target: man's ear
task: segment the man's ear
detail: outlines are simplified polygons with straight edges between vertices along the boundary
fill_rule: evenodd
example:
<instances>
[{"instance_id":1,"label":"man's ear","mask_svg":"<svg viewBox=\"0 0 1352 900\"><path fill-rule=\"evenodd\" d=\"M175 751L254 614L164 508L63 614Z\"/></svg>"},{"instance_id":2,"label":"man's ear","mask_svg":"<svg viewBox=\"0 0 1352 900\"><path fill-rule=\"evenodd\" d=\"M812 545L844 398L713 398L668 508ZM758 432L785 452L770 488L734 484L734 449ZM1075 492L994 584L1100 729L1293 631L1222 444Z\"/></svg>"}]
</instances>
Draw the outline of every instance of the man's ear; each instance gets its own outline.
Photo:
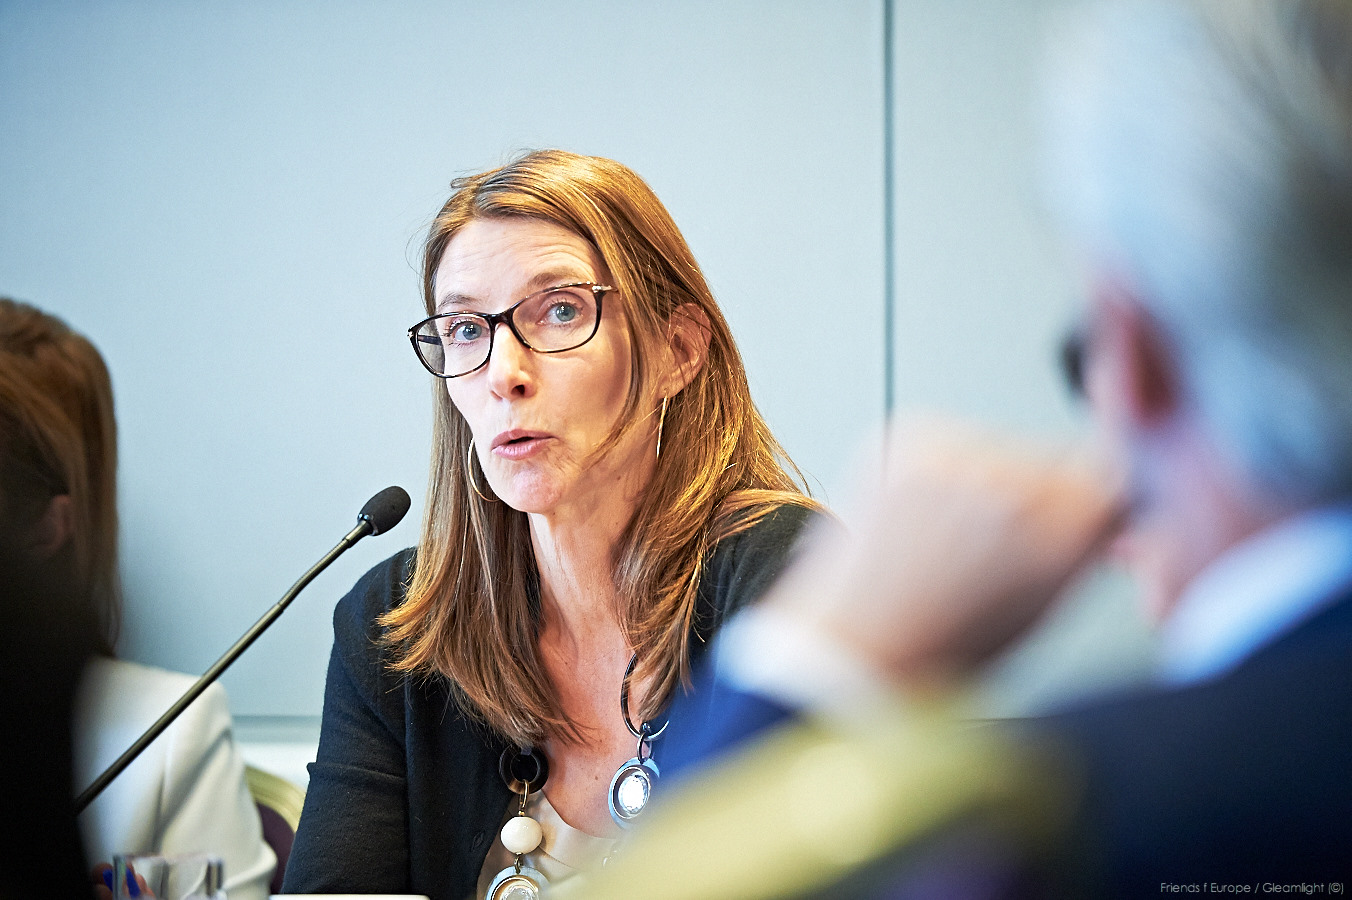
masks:
<instances>
[{"instance_id":1,"label":"man's ear","mask_svg":"<svg viewBox=\"0 0 1352 900\"><path fill-rule=\"evenodd\" d=\"M1099 291L1095 301L1092 347L1088 361L1089 395L1116 409L1135 427L1149 429L1164 423L1177 412L1181 401L1181 377L1167 337L1156 319L1130 294L1120 288Z\"/></svg>"},{"instance_id":2,"label":"man's ear","mask_svg":"<svg viewBox=\"0 0 1352 900\"><path fill-rule=\"evenodd\" d=\"M35 524L30 545L33 553L40 559L47 559L53 556L72 540L74 528L74 510L72 498L67 494L59 494L51 498L45 511Z\"/></svg>"},{"instance_id":3,"label":"man's ear","mask_svg":"<svg viewBox=\"0 0 1352 900\"><path fill-rule=\"evenodd\" d=\"M671 397L683 390L694 378L706 363L712 329L709 320L703 309L691 302L678 307L671 316L668 327L669 368L662 382L662 396Z\"/></svg>"}]
</instances>

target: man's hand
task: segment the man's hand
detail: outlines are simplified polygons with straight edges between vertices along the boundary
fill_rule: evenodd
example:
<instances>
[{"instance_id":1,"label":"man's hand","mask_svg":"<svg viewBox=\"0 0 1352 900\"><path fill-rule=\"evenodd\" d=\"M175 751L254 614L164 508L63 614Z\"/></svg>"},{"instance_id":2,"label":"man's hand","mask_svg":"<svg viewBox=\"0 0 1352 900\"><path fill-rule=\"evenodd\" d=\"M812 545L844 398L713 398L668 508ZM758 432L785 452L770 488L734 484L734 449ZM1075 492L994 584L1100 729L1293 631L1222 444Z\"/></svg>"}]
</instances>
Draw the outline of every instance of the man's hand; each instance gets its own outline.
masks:
<instances>
[{"instance_id":1,"label":"man's hand","mask_svg":"<svg viewBox=\"0 0 1352 900\"><path fill-rule=\"evenodd\" d=\"M884 462L863 481L855 509L846 515L846 532L821 532L786 577L769 594L765 601L830 634L904 685L920 689L944 687L984 663L1028 629L1068 584L1108 542L1121 518L1123 478L1085 448L1053 451L983 434L949 423L903 423L890 430Z\"/></svg>"}]
</instances>

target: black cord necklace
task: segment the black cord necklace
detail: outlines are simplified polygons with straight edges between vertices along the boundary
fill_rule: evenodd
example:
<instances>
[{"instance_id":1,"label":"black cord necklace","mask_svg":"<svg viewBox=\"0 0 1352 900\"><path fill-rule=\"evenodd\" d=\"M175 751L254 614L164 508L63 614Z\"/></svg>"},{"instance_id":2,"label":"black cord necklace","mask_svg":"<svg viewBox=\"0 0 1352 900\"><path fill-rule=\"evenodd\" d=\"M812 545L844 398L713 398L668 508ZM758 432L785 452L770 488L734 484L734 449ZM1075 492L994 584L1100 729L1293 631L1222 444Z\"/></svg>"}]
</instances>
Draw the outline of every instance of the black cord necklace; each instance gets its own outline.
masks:
<instances>
[{"instance_id":1,"label":"black cord necklace","mask_svg":"<svg viewBox=\"0 0 1352 900\"><path fill-rule=\"evenodd\" d=\"M499 759L499 772L509 790L519 796L518 811L503 826L499 836L505 848L515 856L514 862L495 876L486 895L486 900L537 900L548 882L544 875L524 862L524 855L538 849L544 835L540 823L526 813L527 796L543 789L549 774L548 760L538 749L529 746L521 749L506 748ZM633 654L621 683L620 708L625 726L638 741L635 756L622 764L611 780L608 795L608 807L613 820L622 828L628 828L646 809L660 773L651 752L651 742L661 736L669 724L669 719L654 727L652 720L644 720L637 728L631 721L628 704L629 682L637 662L637 654Z\"/></svg>"}]
</instances>

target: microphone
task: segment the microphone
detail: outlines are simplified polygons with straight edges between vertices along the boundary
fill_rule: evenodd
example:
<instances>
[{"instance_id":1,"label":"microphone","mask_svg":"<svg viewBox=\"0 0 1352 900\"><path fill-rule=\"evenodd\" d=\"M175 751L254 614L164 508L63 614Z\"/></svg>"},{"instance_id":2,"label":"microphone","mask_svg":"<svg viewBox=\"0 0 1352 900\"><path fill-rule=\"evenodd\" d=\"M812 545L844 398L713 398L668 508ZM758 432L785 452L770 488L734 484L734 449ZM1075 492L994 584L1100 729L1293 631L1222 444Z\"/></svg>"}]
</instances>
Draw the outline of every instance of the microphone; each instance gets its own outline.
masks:
<instances>
[{"instance_id":1,"label":"microphone","mask_svg":"<svg viewBox=\"0 0 1352 900\"><path fill-rule=\"evenodd\" d=\"M392 528L400 522L410 507L411 501L406 491L399 486L392 486L384 489L369 499L358 514L359 525L354 532L361 528L362 523L369 525L369 534L378 535ZM353 543L363 535L352 537Z\"/></svg>"},{"instance_id":2,"label":"microphone","mask_svg":"<svg viewBox=\"0 0 1352 900\"><path fill-rule=\"evenodd\" d=\"M369 499L358 515L358 523L322 558L298 579L281 599L270 609L213 664L184 695L169 708L153 725L75 799L75 813L79 814L151 743L269 627L303 589L338 557L363 537L384 533L399 523L410 507L411 501L406 491L397 485L384 489Z\"/></svg>"}]
</instances>

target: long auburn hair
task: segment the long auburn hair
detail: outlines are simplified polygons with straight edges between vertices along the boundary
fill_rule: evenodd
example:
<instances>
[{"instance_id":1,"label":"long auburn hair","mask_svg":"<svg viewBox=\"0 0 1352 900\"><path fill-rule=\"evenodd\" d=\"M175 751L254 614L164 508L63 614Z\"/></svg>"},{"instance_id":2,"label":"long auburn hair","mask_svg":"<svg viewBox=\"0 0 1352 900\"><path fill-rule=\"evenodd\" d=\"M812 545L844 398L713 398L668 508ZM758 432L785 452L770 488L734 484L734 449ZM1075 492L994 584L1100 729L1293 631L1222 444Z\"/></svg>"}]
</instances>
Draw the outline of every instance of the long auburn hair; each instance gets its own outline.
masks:
<instances>
[{"instance_id":1,"label":"long auburn hair","mask_svg":"<svg viewBox=\"0 0 1352 900\"><path fill-rule=\"evenodd\" d=\"M0 297L0 497L8 540L25 541L56 495L70 496L74 525L69 543L57 554L73 594L88 601L100 626L100 649L111 656L120 625L121 593L117 562L118 522L116 503L117 448L112 389L108 371L96 347L60 320L26 304Z\"/></svg>"},{"instance_id":2,"label":"long auburn hair","mask_svg":"<svg viewBox=\"0 0 1352 900\"><path fill-rule=\"evenodd\" d=\"M449 243L465 224L480 218L525 218L557 223L596 248L616 290L606 301L623 304L633 365L626 401L616 426L595 452L604 453L635 427L653 428L653 410L646 408L655 372L645 363L668 338L671 317L691 303L706 316L710 333L707 360L691 382L667 403L659 464L614 552L613 577L619 600L616 616L638 659L632 682L653 684L645 698L634 698L641 718L655 717L680 682L687 679L701 565L715 543L749 527L780 504L816 507L801 485L802 479L753 404L742 360L724 318L682 234L649 186L628 167L608 159L543 149L496 169L452 181L453 193L434 220L423 248L422 289L428 315L435 313L434 274ZM382 617L396 672L446 676L466 712L524 747L554 736L575 742L583 736L565 717L536 649L540 620L538 577L526 514L499 503L485 502L469 487L466 468L472 433L439 381L434 384L435 409L429 490L416 559L405 601Z\"/></svg>"}]
</instances>

